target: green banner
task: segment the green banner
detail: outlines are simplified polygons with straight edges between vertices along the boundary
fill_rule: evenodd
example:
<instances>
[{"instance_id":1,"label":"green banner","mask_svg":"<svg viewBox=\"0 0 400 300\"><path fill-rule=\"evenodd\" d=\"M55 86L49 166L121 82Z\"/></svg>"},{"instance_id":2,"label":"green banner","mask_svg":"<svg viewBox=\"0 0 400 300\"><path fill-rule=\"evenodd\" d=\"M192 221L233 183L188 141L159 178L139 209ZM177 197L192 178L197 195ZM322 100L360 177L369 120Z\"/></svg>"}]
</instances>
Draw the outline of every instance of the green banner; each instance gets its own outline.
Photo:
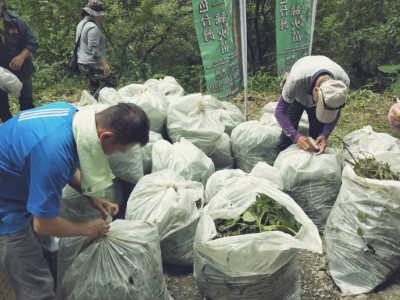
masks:
<instances>
[{"instance_id":1,"label":"green banner","mask_svg":"<svg viewBox=\"0 0 400 300\"><path fill-rule=\"evenodd\" d=\"M229 100L238 94L241 88L242 82L240 72L240 67L237 48L235 42L235 36L238 35L234 32L233 19L233 6L232 1L226 0L193 0L193 10L195 26L204 69L208 93L215 96L220 100Z\"/></svg>"},{"instance_id":2,"label":"green banner","mask_svg":"<svg viewBox=\"0 0 400 300\"><path fill-rule=\"evenodd\" d=\"M277 73L278 77L282 77L285 72L289 72L293 64L300 58L311 54L313 26L313 0L276 0L276 37L277 59Z\"/></svg>"}]
</instances>

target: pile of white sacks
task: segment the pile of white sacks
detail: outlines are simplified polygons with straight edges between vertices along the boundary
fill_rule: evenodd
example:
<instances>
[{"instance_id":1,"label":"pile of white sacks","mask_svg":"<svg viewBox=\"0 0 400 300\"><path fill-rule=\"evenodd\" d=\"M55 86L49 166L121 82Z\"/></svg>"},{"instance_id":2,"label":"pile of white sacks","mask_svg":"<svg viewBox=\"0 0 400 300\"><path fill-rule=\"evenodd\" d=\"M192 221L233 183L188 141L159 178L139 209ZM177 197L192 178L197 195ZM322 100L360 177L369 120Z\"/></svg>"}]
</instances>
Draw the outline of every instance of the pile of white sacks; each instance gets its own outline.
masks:
<instances>
[{"instance_id":1,"label":"pile of white sacks","mask_svg":"<svg viewBox=\"0 0 400 300\"><path fill-rule=\"evenodd\" d=\"M275 102L262 107L260 121L248 121L236 106L228 102L221 102L215 97L198 93L187 95L174 78L166 77L162 79L151 79L142 84L130 84L119 89L105 88L100 91L98 103L85 90L78 105L111 105L121 102L132 102L143 108L151 122L150 142L143 148L136 147L125 153L109 156L110 167L116 178L113 185L106 192L106 197L118 205L127 201L125 220L112 221L110 232L103 238L92 240L85 238L61 238L58 259L58 292L60 299L108 299L106 294L112 294L115 299L171 299L162 272L162 263L194 267L194 275L201 290L209 299L300 299L300 274L297 263L298 248L322 254L322 242L318 231L322 232L341 187L344 154L338 149L328 148L324 156L302 151L295 145L279 153L281 130L274 116ZM265 194L287 208L302 227L295 237L279 231L216 239L215 219L237 217L254 203L259 192ZM74 221L84 221L99 217L99 213L86 204L86 200L66 187L63 194L62 216ZM120 181L128 182L135 186L127 199L123 199ZM299 130L305 134L307 130L306 117L302 117ZM87 274L84 280L76 280L77 274Z\"/></svg>"}]
</instances>

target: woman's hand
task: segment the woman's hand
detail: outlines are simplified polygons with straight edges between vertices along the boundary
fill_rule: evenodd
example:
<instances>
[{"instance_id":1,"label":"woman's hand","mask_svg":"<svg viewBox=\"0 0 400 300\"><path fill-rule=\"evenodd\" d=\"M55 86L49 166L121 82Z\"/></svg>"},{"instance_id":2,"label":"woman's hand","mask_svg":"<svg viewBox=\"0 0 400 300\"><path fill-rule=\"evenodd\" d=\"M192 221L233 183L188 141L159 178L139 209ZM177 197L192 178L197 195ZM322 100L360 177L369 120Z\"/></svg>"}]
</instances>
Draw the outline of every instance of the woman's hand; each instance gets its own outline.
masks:
<instances>
[{"instance_id":1,"label":"woman's hand","mask_svg":"<svg viewBox=\"0 0 400 300\"><path fill-rule=\"evenodd\" d=\"M321 135L317 137L316 142L319 148L319 152L318 150L317 155L319 155L323 153L324 153L325 149L326 149L327 143L326 138L323 136Z\"/></svg>"},{"instance_id":2,"label":"woman's hand","mask_svg":"<svg viewBox=\"0 0 400 300\"><path fill-rule=\"evenodd\" d=\"M318 149L314 144L308 137L304 136L300 136L297 141L296 143L300 149L304 150L305 151L310 151L314 152L319 150Z\"/></svg>"}]
</instances>

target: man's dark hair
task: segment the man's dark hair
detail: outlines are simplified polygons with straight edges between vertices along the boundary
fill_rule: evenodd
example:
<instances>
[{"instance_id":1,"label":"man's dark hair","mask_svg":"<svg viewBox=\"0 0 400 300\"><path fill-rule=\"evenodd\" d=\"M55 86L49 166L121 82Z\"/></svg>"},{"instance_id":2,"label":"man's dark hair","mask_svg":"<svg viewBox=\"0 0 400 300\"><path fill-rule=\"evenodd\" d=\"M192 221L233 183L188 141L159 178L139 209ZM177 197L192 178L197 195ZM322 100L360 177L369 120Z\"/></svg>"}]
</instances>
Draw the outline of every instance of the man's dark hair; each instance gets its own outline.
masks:
<instances>
[{"instance_id":1,"label":"man's dark hair","mask_svg":"<svg viewBox=\"0 0 400 300\"><path fill-rule=\"evenodd\" d=\"M117 105L113 105L102 111L96 114L96 121L101 128L111 130L115 136L115 143L117 144L124 145L132 143L139 144L142 146L146 145L149 141L150 122L145 112L138 105L131 103L118 103Z\"/></svg>"}]
</instances>

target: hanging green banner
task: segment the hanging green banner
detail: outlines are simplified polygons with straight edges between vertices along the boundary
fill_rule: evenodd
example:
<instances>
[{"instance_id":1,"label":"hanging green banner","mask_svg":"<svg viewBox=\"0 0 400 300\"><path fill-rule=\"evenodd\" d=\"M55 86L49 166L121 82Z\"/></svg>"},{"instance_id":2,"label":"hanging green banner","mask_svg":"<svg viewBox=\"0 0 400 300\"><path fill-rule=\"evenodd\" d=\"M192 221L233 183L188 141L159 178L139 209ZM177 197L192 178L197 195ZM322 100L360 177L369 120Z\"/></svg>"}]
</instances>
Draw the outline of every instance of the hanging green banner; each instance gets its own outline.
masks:
<instances>
[{"instance_id":1,"label":"hanging green banner","mask_svg":"<svg viewBox=\"0 0 400 300\"><path fill-rule=\"evenodd\" d=\"M235 26L233 26L234 19L233 12L233 1L219 0L193 0L193 10L195 26L204 69L208 93L215 96L220 100L229 100L238 94L241 88L242 84L237 47L235 43L235 36L237 35L234 31Z\"/></svg>"},{"instance_id":2,"label":"hanging green banner","mask_svg":"<svg viewBox=\"0 0 400 300\"><path fill-rule=\"evenodd\" d=\"M277 59L277 73L278 77L282 77L285 72L289 72L293 64L300 58L311 54L312 40L314 26L316 1L313 6L313 0L276 0L276 37Z\"/></svg>"}]
</instances>

